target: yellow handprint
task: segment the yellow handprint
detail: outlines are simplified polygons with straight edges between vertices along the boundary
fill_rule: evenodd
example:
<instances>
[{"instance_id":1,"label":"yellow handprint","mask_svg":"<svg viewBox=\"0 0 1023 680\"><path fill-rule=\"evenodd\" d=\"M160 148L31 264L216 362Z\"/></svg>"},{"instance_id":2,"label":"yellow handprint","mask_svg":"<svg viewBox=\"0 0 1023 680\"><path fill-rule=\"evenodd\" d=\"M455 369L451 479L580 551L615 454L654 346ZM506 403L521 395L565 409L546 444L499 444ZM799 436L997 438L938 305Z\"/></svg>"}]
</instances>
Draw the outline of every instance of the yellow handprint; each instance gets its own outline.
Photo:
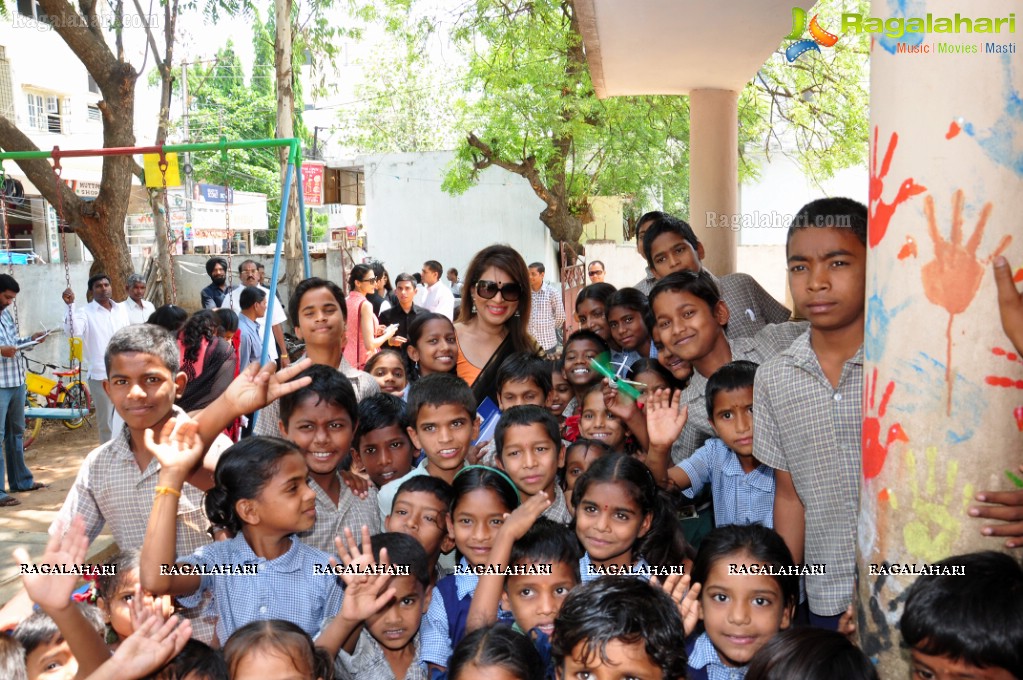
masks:
<instances>
[{"instance_id":1,"label":"yellow handprint","mask_svg":"<svg viewBox=\"0 0 1023 680\"><path fill-rule=\"evenodd\" d=\"M926 466L926 475L922 492L917 467L917 454L909 449L905 454L905 469L909 477L914 519L904 526L903 535L906 549L910 554L927 562L933 562L949 556L953 544L961 532L961 518L965 516L967 507L973 495L973 484L966 483L961 492L961 503L955 516L952 512L959 469L958 460L949 460L946 465L943 491L938 489L938 447L929 447L925 450ZM893 508L897 507L893 501Z\"/></svg>"}]
</instances>

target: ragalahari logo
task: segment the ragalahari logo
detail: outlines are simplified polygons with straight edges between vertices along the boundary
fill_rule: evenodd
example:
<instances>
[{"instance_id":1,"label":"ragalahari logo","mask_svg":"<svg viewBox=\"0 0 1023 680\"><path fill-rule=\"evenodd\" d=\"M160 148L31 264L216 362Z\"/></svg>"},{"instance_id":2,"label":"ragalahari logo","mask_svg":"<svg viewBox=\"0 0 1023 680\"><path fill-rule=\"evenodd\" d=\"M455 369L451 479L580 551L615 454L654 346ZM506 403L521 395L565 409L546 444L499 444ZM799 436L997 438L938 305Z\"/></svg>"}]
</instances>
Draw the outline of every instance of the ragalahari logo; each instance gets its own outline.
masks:
<instances>
[{"instance_id":1,"label":"ragalahari logo","mask_svg":"<svg viewBox=\"0 0 1023 680\"><path fill-rule=\"evenodd\" d=\"M831 33L822 28L818 22L818 15L814 15L809 24L809 33L813 39L803 39L802 37L807 28L807 13L802 7L792 7L792 31L785 39L798 41L789 46L785 52L787 60L791 63L807 52L812 50L820 53L820 46L831 47L838 42L839 36Z\"/></svg>"}]
</instances>

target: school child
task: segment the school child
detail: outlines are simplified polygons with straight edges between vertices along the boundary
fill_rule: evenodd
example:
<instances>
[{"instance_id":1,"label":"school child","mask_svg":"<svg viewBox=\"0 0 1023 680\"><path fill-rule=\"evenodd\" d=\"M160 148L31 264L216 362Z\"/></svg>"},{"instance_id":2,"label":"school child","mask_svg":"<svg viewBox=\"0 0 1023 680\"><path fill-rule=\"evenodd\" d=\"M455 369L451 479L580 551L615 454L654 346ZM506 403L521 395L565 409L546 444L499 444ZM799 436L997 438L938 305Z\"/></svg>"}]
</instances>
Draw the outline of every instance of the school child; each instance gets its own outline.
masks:
<instances>
[{"instance_id":1,"label":"school child","mask_svg":"<svg viewBox=\"0 0 1023 680\"><path fill-rule=\"evenodd\" d=\"M914 678L985 678L991 680L1006 680L1023 677L1023 570L1013 556L989 551L949 557L934 563L936 573L918 576L909 588L899 626L903 641L910 649L910 657Z\"/></svg>"},{"instance_id":2,"label":"school child","mask_svg":"<svg viewBox=\"0 0 1023 680\"><path fill-rule=\"evenodd\" d=\"M646 414L651 445L644 463L653 471L655 479L664 479L665 475L689 498L694 498L709 484L713 495L715 525L719 527L735 524L761 524L769 528L773 526L774 484L774 470L756 460L753 454L753 388L757 365L751 362L739 360L725 365L711 376L706 389L706 410L717 437L709 439L694 455L682 461L676 466L669 467L671 445L678 436L685 419L678 406L679 393L663 390L648 402Z\"/></svg>"},{"instance_id":3,"label":"school child","mask_svg":"<svg viewBox=\"0 0 1023 680\"><path fill-rule=\"evenodd\" d=\"M754 450L759 461L775 469L774 527L786 541L797 563L827 564L827 573L806 575L805 583L812 625L834 629L851 601L856 562L855 543L861 482L861 443L867 210L862 204L843 197L813 200L797 213L788 232L787 251L790 290L799 315L809 320L810 328L781 353L759 366L755 382Z\"/></svg>"},{"instance_id":4,"label":"school child","mask_svg":"<svg viewBox=\"0 0 1023 680\"><path fill-rule=\"evenodd\" d=\"M383 349L369 358L364 368L376 381L382 392L394 395L401 398L405 396L408 384L406 367L404 359L401 353L393 349Z\"/></svg>"},{"instance_id":5,"label":"school child","mask_svg":"<svg viewBox=\"0 0 1023 680\"><path fill-rule=\"evenodd\" d=\"M544 517L565 525L569 524L572 518L567 506L564 495L557 482L557 471L564 465L565 451L561 443L560 430L554 417L540 406L526 405L512 407L503 413L495 429L496 461L498 467L506 472L524 500L543 492L550 503L543 513Z\"/></svg>"},{"instance_id":6,"label":"school child","mask_svg":"<svg viewBox=\"0 0 1023 680\"><path fill-rule=\"evenodd\" d=\"M656 361L662 367L674 378L678 389L684 389L693 375L693 368L691 363L682 359L674 353L670 347L666 347L660 340L659 335L655 332L651 330L652 340L653 344L657 353Z\"/></svg>"},{"instance_id":7,"label":"school child","mask_svg":"<svg viewBox=\"0 0 1023 680\"><path fill-rule=\"evenodd\" d=\"M335 676L332 658L322 649L315 646L310 636L300 627L286 620L271 619L252 622L238 629L225 644L223 653L231 680L254 680L260 678L307 678L311 680L333 680Z\"/></svg>"},{"instance_id":8,"label":"school child","mask_svg":"<svg viewBox=\"0 0 1023 680\"><path fill-rule=\"evenodd\" d=\"M544 677L544 664L539 654L526 637L501 624L478 629L466 635L455 648L450 661L448 680L477 680L481 678L500 678L504 680L538 680Z\"/></svg>"},{"instance_id":9,"label":"school child","mask_svg":"<svg viewBox=\"0 0 1023 680\"><path fill-rule=\"evenodd\" d=\"M576 534L585 551L580 561L580 575L584 584L606 573L628 571L646 580L650 577L649 565L659 568L687 565L689 548L668 504L661 496L650 472L641 462L626 454L612 453L600 458L577 480L573 495Z\"/></svg>"},{"instance_id":10,"label":"school child","mask_svg":"<svg viewBox=\"0 0 1023 680\"><path fill-rule=\"evenodd\" d=\"M578 563L580 557L578 541L568 527L542 517L541 513L549 504L548 497L541 493L528 500L508 516L495 538L490 560L492 567L507 567L508 571L482 575L472 600L467 625L469 630L496 622L499 606L513 615L516 630L527 635L539 630L544 635L535 640L548 640L554 629L554 620L566 596L580 582ZM537 565L543 565L550 572L530 571Z\"/></svg>"},{"instance_id":11,"label":"school child","mask_svg":"<svg viewBox=\"0 0 1023 680\"><path fill-rule=\"evenodd\" d=\"M645 320L649 312L649 303L647 295L633 288L621 288L611 295L608 301L608 311L607 318L612 340L619 346L620 350L612 353L612 367L618 375L625 376L634 362L642 358L650 357L653 349Z\"/></svg>"},{"instance_id":12,"label":"school child","mask_svg":"<svg viewBox=\"0 0 1023 680\"><path fill-rule=\"evenodd\" d=\"M571 413L566 414L566 410L574 395L573 391L564 374L564 360L560 358L546 361L548 367L551 383L551 389L546 406L549 411L559 419L559 423L563 423L566 415L571 415Z\"/></svg>"},{"instance_id":13,"label":"school child","mask_svg":"<svg viewBox=\"0 0 1023 680\"><path fill-rule=\"evenodd\" d=\"M338 370L352 383L358 401L381 391L374 378L367 373L352 366L342 355L346 339L347 310L344 293L338 285L331 281L316 276L300 281L288 302L288 316L294 323L296 336L305 342L305 355L313 364L329 366ZM253 433L262 436L277 436L279 432L278 423L280 418L278 401L270 400L257 416Z\"/></svg>"},{"instance_id":14,"label":"school child","mask_svg":"<svg viewBox=\"0 0 1023 680\"><path fill-rule=\"evenodd\" d=\"M367 525L372 533L380 529L380 517L377 510L375 487L370 486L365 497L361 497L351 490L343 480L339 465L351 450L358 419L358 406L352 384L338 371L328 366L314 365L304 370L299 376L312 378L310 384L280 398L280 435L295 443L304 456L310 479L310 487L315 493L316 520L313 529L299 533L298 538L315 549L327 552L331 551L335 536L342 535L343 526L356 531Z\"/></svg>"},{"instance_id":15,"label":"school child","mask_svg":"<svg viewBox=\"0 0 1023 680\"><path fill-rule=\"evenodd\" d=\"M351 613L358 609L355 597L346 597L339 614L359 621L363 625L358 635L352 635L336 656L336 667L341 674L354 680L427 680L428 674L419 657L421 621L430 601L430 574L426 562L426 553L415 539L402 533L384 533L371 536L370 546L362 545L361 552L372 551L374 564L383 564L382 552L391 567L401 568L405 573L392 575L379 587L383 590L393 590L393 595L383 601L379 598L357 614Z\"/></svg>"},{"instance_id":16,"label":"school child","mask_svg":"<svg viewBox=\"0 0 1023 680\"><path fill-rule=\"evenodd\" d=\"M217 640L228 640L235 631L253 621L280 618L293 622L311 636L338 612L343 594L335 576L323 570L331 556L302 543L295 534L311 530L316 522L316 492L308 485L309 471L304 453L293 443L279 438L250 437L230 447L219 459L215 473L215 486L206 494L204 505L210 520L235 534L232 539L204 546L193 554L175 559L174 524L183 477L202 453L194 422L178 423L168 441L156 446L149 440L150 452L161 461L160 481L140 560L140 586L158 595L171 594L186 606L197 606L206 591L212 591L211 608L217 613ZM260 563L256 573L233 573L229 576L191 573L193 565L206 572ZM160 566L176 564L175 569L165 573Z\"/></svg>"},{"instance_id":17,"label":"school child","mask_svg":"<svg viewBox=\"0 0 1023 680\"><path fill-rule=\"evenodd\" d=\"M703 623L704 632L688 645L690 680L720 676L729 673L741 678L754 654L779 631L789 626L799 597L799 577L795 575L750 574L744 567L762 568L766 565L777 571L794 568L792 556L781 537L771 529L758 525L733 525L716 529L704 538L692 568L692 582L701 584L699 599L699 617Z\"/></svg>"},{"instance_id":18,"label":"school child","mask_svg":"<svg viewBox=\"0 0 1023 680\"><path fill-rule=\"evenodd\" d=\"M566 451L564 469L561 481L561 485L570 513L575 508L571 499L575 483L582 474L586 472L595 460L611 452L610 448L605 442L586 438L580 438L566 446Z\"/></svg>"},{"instance_id":19,"label":"school child","mask_svg":"<svg viewBox=\"0 0 1023 680\"><path fill-rule=\"evenodd\" d=\"M515 487L503 472L482 466L470 466L456 475L453 486L454 498L448 517L449 529L461 558L455 573L440 580L434 590L422 631L421 656L432 667L446 669L454 646L459 642L466 632L466 622L473 594L479 579L472 569L489 564L491 549L506 514L513 512L519 504L519 497Z\"/></svg>"},{"instance_id":20,"label":"school child","mask_svg":"<svg viewBox=\"0 0 1023 680\"><path fill-rule=\"evenodd\" d=\"M479 435L479 425L476 418L476 401L471 389L464 381L452 374L442 373L422 378L413 384L409 394L408 407L409 426L407 431L415 447L424 451L425 459L405 476L385 484L379 491L378 500L381 516L389 515L394 496L401 484L411 476L426 475L438 477L449 483L453 482L455 476L463 467L472 442Z\"/></svg>"},{"instance_id":21,"label":"school child","mask_svg":"<svg viewBox=\"0 0 1023 680\"><path fill-rule=\"evenodd\" d=\"M789 680L794 677L803 680L832 680L837 677L846 680L880 680L875 666L865 654L844 635L837 632L802 626L782 630L755 653L747 668L745 680Z\"/></svg>"},{"instance_id":22,"label":"school child","mask_svg":"<svg viewBox=\"0 0 1023 680\"><path fill-rule=\"evenodd\" d=\"M85 525L81 518L75 516L65 533L63 525L51 535L41 557L33 563L24 547L14 550L14 558L22 567L22 582L28 597L40 608L14 628L13 637L25 650L24 662L29 680L70 680L76 676L86 677L109 659L110 653L103 641L104 624L99 610L92 605L75 603L71 598L80 578L76 573L38 573L32 567L37 564L49 567L78 567L85 562L89 542L85 533Z\"/></svg>"},{"instance_id":23,"label":"school child","mask_svg":"<svg viewBox=\"0 0 1023 680\"><path fill-rule=\"evenodd\" d=\"M112 336L104 355L108 378L104 386L124 427L107 443L91 451L82 464L74 483L48 532L53 535L69 526L76 515L81 515L90 544L107 526L121 550L140 550L146 531L146 521L153 506L161 463L151 455L144 442L144 433L151 428L159 441L164 424L173 417L185 414L174 404L185 385L185 374L179 371L180 355L175 338L164 329L150 324L136 324L121 329ZM203 489L210 487L211 456L202 461L206 469L198 469L190 474L182 486L176 525L176 543L181 555L187 555L212 541L206 530L210 525L202 509ZM211 640L213 630L211 621L193 620L199 639ZM246 411L239 411L220 424L214 433L219 433L236 417ZM182 613L194 620L200 615L197 610Z\"/></svg>"},{"instance_id":24,"label":"school child","mask_svg":"<svg viewBox=\"0 0 1023 680\"><path fill-rule=\"evenodd\" d=\"M430 593L440 577L448 574L438 567L439 556L454 549L454 541L449 531L448 516L453 496L451 485L441 479L427 475L413 476L402 483L395 495L392 510L385 518L384 527L386 531L402 533L412 536L425 549L427 566L430 576Z\"/></svg>"},{"instance_id":25,"label":"school child","mask_svg":"<svg viewBox=\"0 0 1023 680\"><path fill-rule=\"evenodd\" d=\"M789 320L791 312L762 288L753 277L743 273L738 273L717 277L702 265L703 247L687 222L663 213L651 222L644 235L644 255L658 280L678 271L706 272L721 292L721 296L733 315L728 331L729 339L754 336L765 325L782 323Z\"/></svg>"},{"instance_id":26,"label":"school child","mask_svg":"<svg viewBox=\"0 0 1023 680\"><path fill-rule=\"evenodd\" d=\"M130 550L117 552L105 564L113 573L101 573L93 583L92 591L95 596L95 603L103 615L106 625L106 642L114 647L131 635L134 629L131 614L131 604L135 596L139 581L139 550Z\"/></svg>"},{"instance_id":27,"label":"school child","mask_svg":"<svg viewBox=\"0 0 1023 680\"><path fill-rule=\"evenodd\" d=\"M591 439L603 442L613 451L625 452L627 439L630 433L622 421L606 407L602 386L598 384L590 388L586 393L581 403L581 411L578 426L580 436L587 439Z\"/></svg>"},{"instance_id":28,"label":"school child","mask_svg":"<svg viewBox=\"0 0 1023 680\"><path fill-rule=\"evenodd\" d=\"M574 396L572 402L565 408L564 415L569 416L573 415L580 407L583 397L590 388L600 383L601 377L590 365L591 360L603 354L610 354L610 347L604 339L593 331L584 329L573 332L565 343L563 356L564 360L563 373L566 380L572 388Z\"/></svg>"},{"instance_id":29,"label":"school child","mask_svg":"<svg viewBox=\"0 0 1023 680\"><path fill-rule=\"evenodd\" d=\"M552 643L554 663L561 678L642 678L646 680L683 680L686 676L685 638L682 621L674 601L662 590L639 579L605 577L574 589L563 604L556 619Z\"/></svg>"},{"instance_id":30,"label":"school child","mask_svg":"<svg viewBox=\"0 0 1023 680\"><path fill-rule=\"evenodd\" d=\"M457 360L457 343L454 326L446 315L435 313L424 313L416 316L409 326L409 336L406 350L411 366L409 378L411 383L432 373L454 373Z\"/></svg>"},{"instance_id":31,"label":"school child","mask_svg":"<svg viewBox=\"0 0 1023 680\"><path fill-rule=\"evenodd\" d=\"M641 404L646 402L647 398L657 390L674 387L683 390L685 383L680 384L668 370L654 358L641 358L633 363L626 378L640 384L635 387L642 393L636 403Z\"/></svg>"},{"instance_id":32,"label":"school child","mask_svg":"<svg viewBox=\"0 0 1023 680\"><path fill-rule=\"evenodd\" d=\"M529 404L544 407L552 388L550 368L547 361L524 352L509 355L502 363L497 374L498 394L498 406L503 411L515 406Z\"/></svg>"},{"instance_id":33,"label":"school child","mask_svg":"<svg viewBox=\"0 0 1023 680\"><path fill-rule=\"evenodd\" d=\"M603 282L588 285L581 290L577 296L575 304L576 317L580 330L588 330L596 334L606 343L611 343L610 327L607 319L608 301L616 289L613 285Z\"/></svg>"},{"instance_id":34,"label":"school child","mask_svg":"<svg viewBox=\"0 0 1023 680\"><path fill-rule=\"evenodd\" d=\"M358 404L358 422L352 444L352 457L355 468L363 468L377 489L394 480L401 478L411 470L416 454L407 431L409 425L406 403L397 397L387 393L371 396Z\"/></svg>"}]
</instances>

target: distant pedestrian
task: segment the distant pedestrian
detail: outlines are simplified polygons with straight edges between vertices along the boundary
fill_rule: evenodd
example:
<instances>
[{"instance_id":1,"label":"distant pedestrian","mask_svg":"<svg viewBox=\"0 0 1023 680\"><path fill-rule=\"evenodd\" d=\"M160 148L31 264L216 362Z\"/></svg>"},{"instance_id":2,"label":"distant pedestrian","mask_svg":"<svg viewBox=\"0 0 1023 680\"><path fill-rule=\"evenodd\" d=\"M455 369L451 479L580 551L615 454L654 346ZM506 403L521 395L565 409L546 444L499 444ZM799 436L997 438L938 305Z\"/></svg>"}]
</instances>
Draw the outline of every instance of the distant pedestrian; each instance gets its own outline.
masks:
<instances>
[{"instance_id":1,"label":"distant pedestrian","mask_svg":"<svg viewBox=\"0 0 1023 680\"><path fill-rule=\"evenodd\" d=\"M128 298L120 304L124 306L131 324L145 323L155 310L153 303L144 298L146 291L146 280L141 274L133 273L126 279L126 286Z\"/></svg>"},{"instance_id":2,"label":"distant pedestrian","mask_svg":"<svg viewBox=\"0 0 1023 680\"><path fill-rule=\"evenodd\" d=\"M214 309L224 306L225 295L232 290L227 287L227 278L228 264L226 259L218 256L210 258L206 263L206 271L212 283L201 290L201 304L204 309Z\"/></svg>"},{"instance_id":3,"label":"distant pedestrian","mask_svg":"<svg viewBox=\"0 0 1023 680\"><path fill-rule=\"evenodd\" d=\"M431 260L424 263L421 274L423 282L426 286L426 296L421 306L428 311L444 315L451 321L454 317L454 296L449 286L441 283L440 279L444 270L439 262Z\"/></svg>"}]
</instances>

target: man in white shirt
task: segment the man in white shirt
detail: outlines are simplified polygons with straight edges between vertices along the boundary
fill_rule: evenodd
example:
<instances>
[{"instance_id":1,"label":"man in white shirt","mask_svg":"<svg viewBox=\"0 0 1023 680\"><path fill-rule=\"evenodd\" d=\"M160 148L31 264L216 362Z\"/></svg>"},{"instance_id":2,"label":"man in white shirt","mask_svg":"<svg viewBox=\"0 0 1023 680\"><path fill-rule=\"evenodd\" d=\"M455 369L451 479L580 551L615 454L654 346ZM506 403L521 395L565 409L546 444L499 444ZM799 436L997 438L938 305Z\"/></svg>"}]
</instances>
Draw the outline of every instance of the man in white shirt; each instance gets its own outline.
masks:
<instances>
[{"instance_id":1,"label":"man in white shirt","mask_svg":"<svg viewBox=\"0 0 1023 680\"><path fill-rule=\"evenodd\" d=\"M104 355L110 340L116 331L130 324L126 307L113 301L110 278L104 274L96 274L87 281L94 299L83 308L74 309L75 294L71 288L64 290L62 297L68 307L64 322L64 330L70 336L81 337L83 342L83 358L88 365L87 380L96 413L96 418L101 444L111 440L111 426L114 411L110 400L103 388L103 384L107 377Z\"/></svg>"},{"instance_id":2,"label":"man in white shirt","mask_svg":"<svg viewBox=\"0 0 1023 680\"><path fill-rule=\"evenodd\" d=\"M463 281L459 278L459 274L457 268L449 268L446 275L449 285L452 290L454 297L459 298L461 297L461 293L463 286Z\"/></svg>"},{"instance_id":3,"label":"man in white shirt","mask_svg":"<svg viewBox=\"0 0 1023 680\"><path fill-rule=\"evenodd\" d=\"M126 286L128 299L121 303L125 308L130 324L146 323L150 316L155 310L153 303L144 299L146 288L146 283L144 277L136 272L127 277Z\"/></svg>"},{"instance_id":4,"label":"man in white shirt","mask_svg":"<svg viewBox=\"0 0 1023 680\"><path fill-rule=\"evenodd\" d=\"M449 286L440 282L444 270L439 262L431 260L425 262L421 273L422 279L427 288L427 293L422 305L427 311L442 314L453 321L454 315L454 296Z\"/></svg>"},{"instance_id":5,"label":"man in white shirt","mask_svg":"<svg viewBox=\"0 0 1023 680\"><path fill-rule=\"evenodd\" d=\"M270 319L272 333L275 341L270 343L268 357L268 361L276 361L279 355L277 346L286 347L283 332L283 325L287 320L287 315L280 301L276 297L269 301L268 310L265 316L257 321L259 328L259 336L262 337L264 324ZM225 307L229 307L239 314L241 313L240 296L246 286L256 286L269 296L269 290L260 285L261 276L259 272L258 264L252 260L246 260L239 265L239 273L240 285L231 291L229 298L225 299ZM286 355L280 357L282 367L290 364L290 359Z\"/></svg>"}]
</instances>

